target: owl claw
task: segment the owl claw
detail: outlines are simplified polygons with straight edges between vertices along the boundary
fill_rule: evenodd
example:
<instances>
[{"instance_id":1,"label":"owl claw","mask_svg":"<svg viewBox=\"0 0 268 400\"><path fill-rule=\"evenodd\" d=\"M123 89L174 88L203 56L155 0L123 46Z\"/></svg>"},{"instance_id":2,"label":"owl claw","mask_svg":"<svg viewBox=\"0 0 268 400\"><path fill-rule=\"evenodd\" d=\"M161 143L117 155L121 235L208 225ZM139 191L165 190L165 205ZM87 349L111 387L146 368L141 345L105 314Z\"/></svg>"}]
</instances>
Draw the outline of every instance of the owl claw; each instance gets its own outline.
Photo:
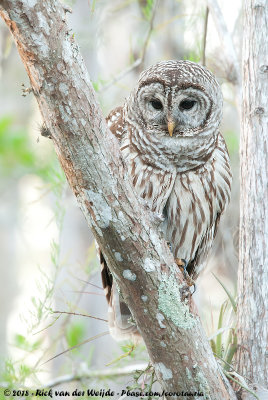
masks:
<instances>
[{"instance_id":1,"label":"owl claw","mask_svg":"<svg viewBox=\"0 0 268 400\"><path fill-rule=\"evenodd\" d=\"M192 294L194 294L196 290L196 286L195 282L188 273L187 270L188 262L184 259L175 259L176 263L179 267L179 268L183 270L184 277L189 287L194 286L194 290L193 290Z\"/></svg>"},{"instance_id":2,"label":"owl claw","mask_svg":"<svg viewBox=\"0 0 268 400\"><path fill-rule=\"evenodd\" d=\"M173 253L173 247L171 242L167 242L167 244L171 252Z\"/></svg>"}]
</instances>

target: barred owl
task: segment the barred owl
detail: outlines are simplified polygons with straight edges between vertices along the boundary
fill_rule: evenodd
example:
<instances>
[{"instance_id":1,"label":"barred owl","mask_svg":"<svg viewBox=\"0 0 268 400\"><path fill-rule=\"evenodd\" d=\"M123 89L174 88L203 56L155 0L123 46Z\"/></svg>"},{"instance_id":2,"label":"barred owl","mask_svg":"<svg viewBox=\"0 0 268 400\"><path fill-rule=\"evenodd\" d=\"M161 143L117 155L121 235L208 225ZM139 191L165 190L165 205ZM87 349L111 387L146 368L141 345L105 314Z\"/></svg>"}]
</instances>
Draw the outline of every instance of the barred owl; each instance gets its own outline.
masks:
<instances>
[{"instance_id":1,"label":"barred owl","mask_svg":"<svg viewBox=\"0 0 268 400\"><path fill-rule=\"evenodd\" d=\"M137 86L126 100L124 106L114 109L107 118L108 127L119 140L122 153L136 194L146 201L152 211L163 216L162 230L178 264L185 261L187 273L194 279L199 275L215 236L220 218L230 198L230 193L232 176L229 163L229 157L225 142L219 130L222 113L222 95L219 85L212 74L207 69L189 61L165 61L150 67L141 74ZM108 315L110 331L113 337L118 340L139 335L137 328L131 319L131 313L118 291L102 253L100 257L102 268L102 280L109 306Z\"/></svg>"}]
</instances>

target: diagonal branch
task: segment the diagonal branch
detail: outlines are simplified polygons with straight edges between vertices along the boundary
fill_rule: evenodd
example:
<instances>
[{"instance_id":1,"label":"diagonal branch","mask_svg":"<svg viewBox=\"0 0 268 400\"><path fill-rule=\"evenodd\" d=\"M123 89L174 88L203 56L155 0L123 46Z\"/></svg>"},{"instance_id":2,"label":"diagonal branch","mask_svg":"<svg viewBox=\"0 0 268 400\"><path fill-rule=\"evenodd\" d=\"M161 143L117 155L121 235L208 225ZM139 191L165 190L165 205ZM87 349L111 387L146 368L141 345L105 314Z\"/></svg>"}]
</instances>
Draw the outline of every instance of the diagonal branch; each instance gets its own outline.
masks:
<instances>
[{"instance_id":1,"label":"diagonal branch","mask_svg":"<svg viewBox=\"0 0 268 400\"><path fill-rule=\"evenodd\" d=\"M147 367L147 363L141 363L139 364L130 365L120 368L108 368L101 370L83 370L83 372L60 376L50 381L43 387L46 388L52 388L56 386L62 385L62 384L71 382L87 380L88 379L92 380L93 379L103 379L108 377L112 378L125 376L134 374L135 370L142 370Z\"/></svg>"},{"instance_id":2,"label":"diagonal branch","mask_svg":"<svg viewBox=\"0 0 268 400\"><path fill-rule=\"evenodd\" d=\"M212 16L221 41L222 43L223 49L225 56L225 60L227 64L227 69L226 71L229 81L237 85L240 85L240 69L236 53L233 44L232 39L228 30L221 10L217 0L207 0L207 4L210 12Z\"/></svg>"},{"instance_id":3,"label":"diagonal branch","mask_svg":"<svg viewBox=\"0 0 268 400\"><path fill-rule=\"evenodd\" d=\"M182 274L178 271L172 255L165 241L159 235L156 224L152 221L149 213L136 197L126 174L116 139L108 129L102 115L78 47L66 24L65 10L58 0L2 0L0 4L0 14L10 29L27 72L45 123L51 134L58 157L64 170L70 186L108 262L113 274L142 334L159 381L164 391L173 392L184 391L205 393L207 399L219 400L236 398L214 357L198 317L194 311L190 312Z\"/></svg>"}]
</instances>

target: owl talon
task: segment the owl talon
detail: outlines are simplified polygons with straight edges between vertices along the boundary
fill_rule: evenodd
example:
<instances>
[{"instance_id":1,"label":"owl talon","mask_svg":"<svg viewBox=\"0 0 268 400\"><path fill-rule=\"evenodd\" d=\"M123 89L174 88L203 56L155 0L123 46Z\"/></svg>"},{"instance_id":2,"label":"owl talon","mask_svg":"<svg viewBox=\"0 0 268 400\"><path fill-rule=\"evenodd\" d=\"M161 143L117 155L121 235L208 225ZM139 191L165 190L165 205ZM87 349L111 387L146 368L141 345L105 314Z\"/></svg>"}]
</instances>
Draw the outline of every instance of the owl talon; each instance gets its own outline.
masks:
<instances>
[{"instance_id":1,"label":"owl talon","mask_svg":"<svg viewBox=\"0 0 268 400\"><path fill-rule=\"evenodd\" d=\"M180 265L183 267L183 271L185 279L187 279L187 277L189 277L187 270L188 263L185 259L181 259L181 262L184 264Z\"/></svg>"},{"instance_id":2,"label":"owl talon","mask_svg":"<svg viewBox=\"0 0 268 400\"><path fill-rule=\"evenodd\" d=\"M167 242L167 244L171 252L173 253L173 247L171 242Z\"/></svg>"},{"instance_id":3,"label":"owl talon","mask_svg":"<svg viewBox=\"0 0 268 400\"><path fill-rule=\"evenodd\" d=\"M194 294L196 290L196 286L195 282L188 273L187 270L188 262L184 259L175 259L176 263L179 267L179 268L183 270L183 274L186 281L189 287L194 286L194 290L193 290L192 294Z\"/></svg>"}]
</instances>

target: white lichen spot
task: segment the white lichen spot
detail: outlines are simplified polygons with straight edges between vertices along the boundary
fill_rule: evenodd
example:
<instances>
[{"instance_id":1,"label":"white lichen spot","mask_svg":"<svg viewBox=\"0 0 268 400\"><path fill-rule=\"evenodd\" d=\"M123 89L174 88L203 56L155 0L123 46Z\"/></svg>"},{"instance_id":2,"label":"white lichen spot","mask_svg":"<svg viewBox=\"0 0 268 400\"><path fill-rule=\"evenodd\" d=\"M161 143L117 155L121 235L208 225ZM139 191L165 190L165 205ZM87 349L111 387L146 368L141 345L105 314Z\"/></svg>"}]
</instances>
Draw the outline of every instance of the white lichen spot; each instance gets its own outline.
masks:
<instances>
[{"instance_id":1,"label":"white lichen spot","mask_svg":"<svg viewBox=\"0 0 268 400\"><path fill-rule=\"evenodd\" d=\"M64 107L60 104L59 107L61 117L64 122L68 122L69 121L69 117L66 112Z\"/></svg>"},{"instance_id":2,"label":"white lichen spot","mask_svg":"<svg viewBox=\"0 0 268 400\"><path fill-rule=\"evenodd\" d=\"M146 258L144 261L144 263L143 267L146 272L151 272L155 271L155 266L151 259L150 258Z\"/></svg>"},{"instance_id":3,"label":"white lichen spot","mask_svg":"<svg viewBox=\"0 0 268 400\"><path fill-rule=\"evenodd\" d=\"M121 223L126 224L127 222L123 212L121 211L119 211L118 214L118 219L119 219Z\"/></svg>"},{"instance_id":4,"label":"white lichen spot","mask_svg":"<svg viewBox=\"0 0 268 400\"><path fill-rule=\"evenodd\" d=\"M147 314L148 312L148 310L146 309L144 309L144 313Z\"/></svg>"},{"instance_id":5,"label":"white lichen spot","mask_svg":"<svg viewBox=\"0 0 268 400\"><path fill-rule=\"evenodd\" d=\"M119 252L115 252L114 254L117 261L122 262L123 260L123 259L120 253Z\"/></svg>"},{"instance_id":6,"label":"white lichen spot","mask_svg":"<svg viewBox=\"0 0 268 400\"><path fill-rule=\"evenodd\" d=\"M31 36L33 40L38 47L38 51L43 57L47 57L49 54L49 48L44 37L43 33L39 33L39 34L33 32L32 34L31 32Z\"/></svg>"},{"instance_id":7,"label":"white lichen spot","mask_svg":"<svg viewBox=\"0 0 268 400\"><path fill-rule=\"evenodd\" d=\"M192 381L192 375L190 370L186 367L186 375L189 381Z\"/></svg>"},{"instance_id":8,"label":"white lichen spot","mask_svg":"<svg viewBox=\"0 0 268 400\"><path fill-rule=\"evenodd\" d=\"M121 236L121 240L124 241L125 241L126 238L122 235Z\"/></svg>"},{"instance_id":9,"label":"white lichen spot","mask_svg":"<svg viewBox=\"0 0 268 400\"><path fill-rule=\"evenodd\" d=\"M163 380L167 380L172 379L173 375L171 370L166 367L162 362L155 364L155 369L159 372L161 373L162 377Z\"/></svg>"},{"instance_id":10,"label":"white lichen spot","mask_svg":"<svg viewBox=\"0 0 268 400\"><path fill-rule=\"evenodd\" d=\"M85 126L86 125L86 121L82 118L81 117L80 121L83 126Z\"/></svg>"},{"instance_id":11,"label":"white lichen spot","mask_svg":"<svg viewBox=\"0 0 268 400\"><path fill-rule=\"evenodd\" d=\"M152 242L152 243L155 247L157 252L160 254L162 253L162 245L160 241L159 240L159 235L153 231L150 231L150 238Z\"/></svg>"},{"instance_id":12,"label":"white lichen spot","mask_svg":"<svg viewBox=\"0 0 268 400\"><path fill-rule=\"evenodd\" d=\"M63 41L62 48L63 49L62 54L62 58L66 64L72 65L73 61L73 53L71 45L69 41L67 39Z\"/></svg>"},{"instance_id":13,"label":"white lichen spot","mask_svg":"<svg viewBox=\"0 0 268 400\"><path fill-rule=\"evenodd\" d=\"M70 107L66 105L65 108L67 112L67 113L71 115L72 113ZM76 125L77 125L77 124L76 123Z\"/></svg>"},{"instance_id":14,"label":"white lichen spot","mask_svg":"<svg viewBox=\"0 0 268 400\"><path fill-rule=\"evenodd\" d=\"M188 355L187 357L186 355L183 357L185 361L189 361Z\"/></svg>"},{"instance_id":15,"label":"white lichen spot","mask_svg":"<svg viewBox=\"0 0 268 400\"><path fill-rule=\"evenodd\" d=\"M123 271L123 276L124 278L129 280L131 281L135 281L136 279L136 274L131 272L132 271L128 269Z\"/></svg>"},{"instance_id":16,"label":"white lichen spot","mask_svg":"<svg viewBox=\"0 0 268 400\"><path fill-rule=\"evenodd\" d=\"M25 0L24 2L30 7L34 7L36 5L37 1L38 0Z\"/></svg>"},{"instance_id":17,"label":"white lichen spot","mask_svg":"<svg viewBox=\"0 0 268 400\"><path fill-rule=\"evenodd\" d=\"M101 194L93 191L91 190L87 190L86 192L88 196L88 197L92 203L98 206L98 208L94 208L96 220L98 221L99 228L100 227L104 229L107 228L112 220L112 211L110 207L106 202Z\"/></svg>"},{"instance_id":18,"label":"white lichen spot","mask_svg":"<svg viewBox=\"0 0 268 400\"><path fill-rule=\"evenodd\" d=\"M191 329L196 325L196 321L193 315L189 311L189 307L181 301L180 296L179 286L174 275L166 276L168 275L164 274L158 290L158 294L159 310L178 327L184 329Z\"/></svg>"},{"instance_id":19,"label":"white lichen spot","mask_svg":"<svg viewBox=\"0 0 268 400\"><path fill-rule=\"evenodd\" d=\"M68 87L65 83L61 83L60 82L59 87L60 92L67 96L69 93ZM67 109L67 106L66 107Z\"/></svg>"},{"instance_id":20,"label":"white lichen spot","mask_svg":"<svg viewBox=\"0 0 268 400\"><path fill-rule=\"evenodd\" d=\"M166 348L167 346L165 342L161 341L160 343L161 347Z\"/></svg>"},{"instance_id":21,"label":"white lichen spot","mask_svg":"<svg viewBox=\"0 0 268 400\"><path fill-rule=\"evenodd\" d=\"M50 31L49 25L48 24L45 18L44 17L43 13L39 12L37 12L37 14L39 22L39 26L43 28L46 34L49 35ZM32 0L34 1L36 0Z\"/></svg>"},{"instance_id":22,"label":"white lichen spot","mask_svg":"<svg viewBox=\"0 0 268 400\"><path fill-rule=\"evenodd\" d=\"M205 399L211 399L210 392L210 388L208 383L205 377L201 371L198 371L194 379L198 384L199 386L199 391L204 393L205 395Z\"/></svg>"},{"instance_id":23,"label":"white lichen spot","mask_svg":"<svg viewBox=\"0 0 268 400\"><path fill-rule=\"evenodd\" d=\"M143 302L147 302L148 301L148 297L146 295L142 295L141 298Z\"/></svg>"},{"instance_id":24,"label":"white lichen spot","mask_svg":"<svg viewBox=\"0 0 268 400\"><path fill-rule=\"evenodd\" d=\"M79 133L79 128L77 123L75 119L72 119L72 125L74 128L73 134L74 133ZM69 111L68 110L69 114L71 114L71 111ZM65 107L68 107L69 110L71 109L67 106Z\"/></svg>"},{"instance_id":25,"label":"white lichen spot","mask_svg":"<svg viewBox=\"0 0 268 400\"><path fill-rule=\"evenodd\" d=\"M165 319L166 318L162 315L164 314L158 313L156 315L157 320L159 324L160 328L166 328L166 325L163 324L163 322Z\"/></svg>"}]
</instances>

